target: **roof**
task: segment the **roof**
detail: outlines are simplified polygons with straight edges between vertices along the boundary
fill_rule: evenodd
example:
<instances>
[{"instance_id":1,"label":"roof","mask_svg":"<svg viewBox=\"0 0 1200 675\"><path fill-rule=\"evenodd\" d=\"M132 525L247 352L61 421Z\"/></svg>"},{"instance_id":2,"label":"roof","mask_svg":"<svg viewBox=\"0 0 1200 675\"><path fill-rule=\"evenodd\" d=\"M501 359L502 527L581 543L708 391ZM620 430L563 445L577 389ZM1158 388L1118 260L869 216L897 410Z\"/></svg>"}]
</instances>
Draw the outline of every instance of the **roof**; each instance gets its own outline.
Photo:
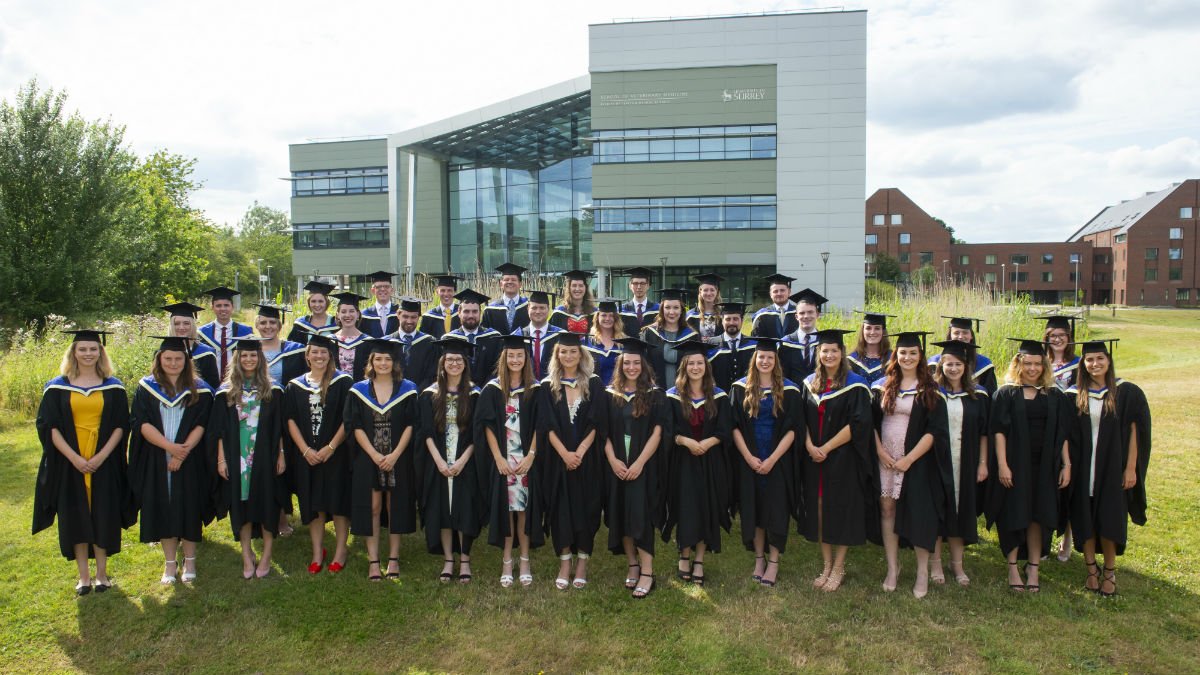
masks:
<instances>
[{"instance_id":1,"label":"roof","mask_svg":"<svg viewBox=\"0 0 1200 675\"><path fill-rule=\"evenodd\" d=\"M1069 242L1079 241L1082 237L1097 233L1116 229L1118 234L1124 234L1145 215L1158 205L1180 185L1176 184L1159 191L1148 193L1141 197L1130 200L1105 208L1076 232L1068 238Z\"/></svg>"}]
</instances>

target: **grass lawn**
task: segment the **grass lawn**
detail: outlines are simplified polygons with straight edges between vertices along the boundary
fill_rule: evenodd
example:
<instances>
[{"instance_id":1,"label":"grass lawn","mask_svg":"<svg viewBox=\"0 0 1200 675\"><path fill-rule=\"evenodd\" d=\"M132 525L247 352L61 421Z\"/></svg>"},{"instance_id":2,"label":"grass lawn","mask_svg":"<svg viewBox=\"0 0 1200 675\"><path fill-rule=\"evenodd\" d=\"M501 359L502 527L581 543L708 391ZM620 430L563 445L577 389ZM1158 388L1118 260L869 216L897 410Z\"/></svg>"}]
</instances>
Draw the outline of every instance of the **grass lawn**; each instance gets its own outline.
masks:
<instances>
[{"instance_id":1,"label":"grass lawn","mask_svg":"<svg viewBox=\"0 0 1200 675\"><path fill-rule=\"evenodd\" d=\"M473 585L439 585L440 557L425 554L422 538L405 537L399 582L368 583L363 543L353 541L349 568L340 575L307 575L308 541L304 530L277 545L276 568L267 580L242 581L240 558L225 521L209 529L199 554L199 580L192 586L161 587L161 552L138 543L136 526L125 534L124 551L109 563L116 587L107 594L74 597L74 565L59 557L55 532L29 537L32 490L39 451L31 422L0 417L0 609L0 672L88 671L93 672L361 672L776 672L1029 673L1056 672L1195 672L1200 670L1200 443L1197 436L1200 312L1123 309L1114 319L1101 311L1092 316L1092 334L1122 338L1116 356L1119 375L1142 385L1152 402L1155 443L1149 474L1150 520L1145 528L1131 527L1129 553L1118 561L1119 596L1106 600L1083 590L1084 566L1078 554L1066 565L1051 558L1043 563L1041 595L1013 594L1006 589L1004 564L990 533L967 553L966 567L974 583L966 590L950 581L919 602L910 595L914 564L911 552L902 553L901 593L885 594L878 588L885 569L882 549L869 545L850 552L846 585L835 595L811 590L809 582L820 570L819 550L793 534L775 591L759 587L748 579L754 556L741 548L738 530L725 539L725 553L709 556L705 590L674 581L672 547L659 544L659 589L647 601L633 602L622 587L625 558L601 553L593 561L588 589L559 592L552 586L558 563L547 548L534 551L534 587L499 588L499 553L481 541L476 548Z\"/></svg>"}]
</instances>

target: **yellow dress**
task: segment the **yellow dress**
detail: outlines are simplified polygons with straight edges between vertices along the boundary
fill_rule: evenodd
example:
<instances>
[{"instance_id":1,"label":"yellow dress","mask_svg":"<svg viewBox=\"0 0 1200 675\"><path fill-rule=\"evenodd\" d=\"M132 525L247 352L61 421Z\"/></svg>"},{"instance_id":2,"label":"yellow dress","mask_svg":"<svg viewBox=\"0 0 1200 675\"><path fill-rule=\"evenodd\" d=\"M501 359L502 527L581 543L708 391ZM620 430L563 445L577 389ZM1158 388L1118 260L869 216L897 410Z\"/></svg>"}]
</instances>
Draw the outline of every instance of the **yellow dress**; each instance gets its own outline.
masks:
<instances>
[{"instance_id":1,"label":"yellow dress","mask_svg":"<svg viewBox=\"0 0 1200 675\"><path fill-rule=\"evenodd\" d=\"M99 447L99 433L104 404L103 392L91 392L87 395L72 391L70 395L70 403L80 455L86 460L90 460L96 453ZM84 478L88 499L89 509L91 505L91 474L84 474Z\"/></svg>"}]
</instances>

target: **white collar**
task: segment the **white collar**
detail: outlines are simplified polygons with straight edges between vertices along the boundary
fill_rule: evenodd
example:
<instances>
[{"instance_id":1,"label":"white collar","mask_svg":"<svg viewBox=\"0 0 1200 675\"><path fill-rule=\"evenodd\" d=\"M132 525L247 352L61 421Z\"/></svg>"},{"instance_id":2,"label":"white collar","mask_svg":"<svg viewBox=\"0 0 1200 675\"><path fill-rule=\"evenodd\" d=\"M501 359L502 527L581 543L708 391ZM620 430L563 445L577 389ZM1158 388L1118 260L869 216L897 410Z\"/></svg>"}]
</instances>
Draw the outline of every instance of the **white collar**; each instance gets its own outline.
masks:
<instances>
[{"instance_id":1,"label":"white collar","mask_svg":"<svg viewBox=\"0 0 1200 675\"><path fill-rule=\"evenodd\" d=\"M788 303L782 304L784 305L773 304L774 308L778 311L782 313L788 310Z\"/></svg>"},{"instance_id":2,"label":"white collar","mask_svg":"<svg viewBox=\"0 0 1200 675\"><path fill-rule=\"evenodd\" d=\"M540 331L544 334L547 332L549 325L548 321L547 323L541 326L534 326L533 324L529 324L528 327L529 334L532 335L535 330Z\"/></svg>"}]
</instances>

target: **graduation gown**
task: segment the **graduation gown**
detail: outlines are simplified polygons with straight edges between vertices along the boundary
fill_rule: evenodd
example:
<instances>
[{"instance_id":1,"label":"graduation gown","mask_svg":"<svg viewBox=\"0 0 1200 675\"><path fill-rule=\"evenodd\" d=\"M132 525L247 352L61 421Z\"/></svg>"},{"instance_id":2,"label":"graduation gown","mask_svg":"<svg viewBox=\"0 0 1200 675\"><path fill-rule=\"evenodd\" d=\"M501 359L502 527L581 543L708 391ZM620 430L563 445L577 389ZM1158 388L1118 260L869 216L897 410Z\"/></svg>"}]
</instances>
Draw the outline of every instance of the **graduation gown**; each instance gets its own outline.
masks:
<instances>
[{"instance_id":1,"label":"graduation gown","mask_svg":"<svg viewBox=\"0 0 1200 675\"><path fill-rule=\"evenodd\" d=\"M583 342L583 347L591 353L595 367L595 372L605 386L611 384L617 358L623 351L621 344L614 342L611 347L606 349L600 341L593 338L589 338Z\"/></svg>"},{"instance_id":2,"label":"graduation gown","mask_svg":"<svg viewBox=\"0 0 1200 675\"><path fill-rule=\"evenodd\" d=\"M709 552L721 552L721 529L729 532L731 525L731 462L735 459L740 462L741 456L732 454L732 414L727 393L719 388L714 390L715 414L704 413L699 440L715 437L720 442L701 456L694 456L688 449L674 442L675 435L692 437L691 417L693 410L703 409L704 401L696 402L673 387L667 391L663 414L664 421L663 446L659 451L665 458L667 504L666 517L662 530L663 542L670 541L672 530L677 528L676 538L679 549L691 548L704 541Z\"/></svg>"},{"instance_id":3,"label":"graduation gown","mask_svg":"<svg viewBox=\"0 0 1200 675\"><path fill-rule=\"evenodd\" d=\"M542 331L540 349L540 361L535 369L535 379L539 376L544 377L548 374L549 363L558 337L565 333L565 329L549 323ZM531 324L513 331L513 335L524 335L532 338L525 347L531 358L534 354L533 329Z\"/></svg>"},{"instance_id":4,"label":"graduation gown","mask_svg":"<svg viewBox=\"0 0 1200 675\"><path fill-rule=\"evenodd\" d=\"M547 525L555 551L592 552L595 535L599 528L604 502L608 469L600 430L576 470L569 471L558 453L550 443L549 434L554 433L568 451L574 452L585 437L605 418L608 394L597 376L593 375L587 382L577 382L576 386L588 388L588 398L579 402L575 422L571 420L567 400L567 383L563 384L562 398L555 402L548 377L540 383L537 421L539 454L537 461L541 463L544 505Z\"/></svg>"},{"instance_id":5,"label":"graduation gown","mask_svg":"<svg viewBox=\"0 0 1200 675\"><path fill-rule=\"evenodd\" d=\"M223 387L216 392L207 429L207 437L212 451L214 473L220 460L215 459L219 440L222 445L229 479L222 479L216 473L217 500L216 513L217 517L229 516L232 533L236 540L243 525L249 522L252 526L252 537L261 537L263 529L277 536L280 510L290 506L290 498L285 477L276 473L276 464L281 448L284 390L278 385L273 383L271 399L264 401L259 398L260 412L250 476L249 498L243 502L240 495L239 469L241 461L241 443L238 406L229 404L226 394L229 387Z\"/></svg>"},{"instance_id":6,"label":"graduation gown","mask_svg":"<svg viewBox=\"0 0 1200 675\"><path fill-rule=\"evenodd\" d=\"M88 557L94 557L93 545L102 548L110 556L121 551L121 531L136 522L136 513L129 488L125 447L128 439L129 419L126 389L119 379L109 377L97 386L86 389L72 385L65 377L59 376L46 383L35 423L42 450L35 486L32 533L36 534L54 524L57 516L60 553L68 560L75 560L73 545L88 543ZM70 399L71 392L92 396L102 396L104 401L96 449L97 453L118 429L122 432L121 440L91 479L91 500L90 507L84 478L51 442L51 429L57 429L72 450L79 451Z\"/></svg>"},{"instance_id":7,"label":"graduation gown","mask_svg":"<svg viewBox=\"0 0 1200 675\"><path fill-rule=\"evenodd\" d=\"M203 342L216 351L219 360L220 340L220 326L214 321L200 326L197 330L197 335ZM227 349L231 351L237 338L252 336L253 331L251 327L232 320L228 327L230 331L227 341Z\"/></svg>"},{"instance_id":8,"label":"graduation gown","mask_svg":"<svg viewBox=\"0 0 1200 675\"><path fill-rule=\"evenodd\" d=\"M427 388L419 394L417 401L419 423L414 437L419 443L413 449L416 474L423 483L420 493L422 522L425 533L427 551L432 554L452 553L443 550L439 530L449 529L468 537L477 537L486 521L486 503L481 492L477 468L481 465L480 448L477 444L457 477L450 479L441 474L429 453L427 440L432 440L444 462L447 457L446 434L436 431L433 399L437 389L435 385ZM467 419L459 429L456 456L461 457L468 447L475 444L472 419ZM472 413L477 407L480 390L473 386L465 395L471 399ZM459 550L458 537L452 537L453 550ZM485 449L482 460L491 461L490 451ZM458 415L464 414L460 406Z\"/></svg>"},{"instance_id":9,"label":"graduation gown","mask_svg":"<svg viewBox=\"0 0 1200 675\"><path fill-rule=\"evenodd\" d=\"M769 305L756 311L752 318L751 336L780 339L787 335L793 334L799 327L798 320L795 315L796 305L790 301L785 306L782 315L775 305Z\"/></svg>"},{"instance_id":10,"label":"graduation gown","mask_svg":"<svg viewBox=\"0 0 1200 675\"><path fill-rule=\"evenodd\" d=\"M796 382L804 382L815 370L819 346L815 340L806 347L792 332L782 339L779 347L780 361L785 377Z\"/></svg>"},{"instance_id":11,"label":"graduation gown","mask_svg":"<svg viewBox=\"0 0 1200 675\"><path fill-rule=\"evenodd\" d=\"M361 311L359 325L361 331L374 338L381 338L399 330L399 320L397 316L398 307L397 303L389 303L386 316L381 317L378 312L377 307L373 304Z\"/></svg>"},{"instance_id":12,"label":"graduation gown","mask_svg":"<svg viewBox=\"0 0 1200 675\"><path fill-rule=\"evenodd\" d=\"M502 334L497 330L481 327L474 335L474 341L475 347L473 353L469 358L472 382L487 382L495 376L496 363L503 349ZM452 331L448 335L470 341L470 337L460 328Z\"/></svg>"},{"instance_id":13,"label":"graduation gown","mask_svg":"<svg viewBox=\"0 0 1200 675\"><path fill-rule=\"evenodd\" d=\"M1076 383L1081 360L1079 356L1075 356L1072 360L1058 367L1053 369L1053 375L1056 386L1061 390L1065 391L1074 387Z\"/></svg>"},{"instance_id":14,"label":"graduation gown","mask_svg":"<svg viewBox=\"0 0 1200 675\"><path fill-rule=\"evenodd\" d=\"M958 484L959 495L956 507L953 491L946 494L946 512L941 533L941 537L961 537L966 545L977 543L978 539L977 525L978 515L982 512L984 484L976 482L981 440L988 438L989 427L988 420L991 403L985 389L976 385L976 398L968 397L965 392L953 393L941 390L949 408L950 402L956 400L961 402L963 414L961 428L948 427L948 434L960 436L960 476ZM994 453L989 453L989 476L994 469Z\"/></svg>"},{"instance_id":15,"label":"graduation gown","mask_svg":"<svg viewBox=\"0 0 1200 675\"><path fill-rule=\"evenodd\" d=\"M339 445L325 462L311 466L303 456L304 447L298 447L287 428L286 421L294 422L307 446L317 451L329 444L342 426L349 390L353 382L349 374L337 371L327 387L324 403L319 403L320 387L309 383L306 375L299 376L288 383L283 399L284 428L283 437L287 467L286 476L291 490L297 497L301 522L307 526L320 512L328 518L334 516L350 517L351 513L350 459L352 442L348 437ZM319 415L318 433L313 433L314 415ZM313 403L319 406L314 414Z\"/></svg>"},{"instance_id":16,"label":"graduation gown","mask_svg":"<svg viewBox=\"0 0 1200 675\"><path fill-rule=\"evenodd\" d=\"M648 354L649 361L654 373L656 385L667 387L674 387L674 377L667 383L666 364L664 350L669 340L663 337L656 326L651 325L642 330L641 339L653 347ZM677 334L673 341L682 340L695 335L694 331L684 325ZM676 362L676 373L678 373L679 362Z\"/></svg>"},{"instance_id":17,"label":"graduation gown","mask_svg":"<svg viewBox=\"0 0 1200 675\"><path fill-rule=\"evenodd\" d=\"M981 354L976 354L975 361L972 371L972 376L973 382L981 386L988 392L989 396L993 396L997 390L998 384L993 362L985 356ZM941 355L940 353L929 358L929 364L932 368L940 361Z\"/></svg>"},{"instance_id":18,"label":"graduation gown","mask_svg":"<svg viewBox=\"0 0 1200 675\"><path fill-rule=\"evenodd\" d=\"M612 472L606 455L603 459L608 472L606 477L607 491L605 523L608 528L608 549L615 554L624 554L623 537L632 537L636 547L653 555L656 531L661 529L665 519L665 491L663 483L662 459L664 455L660 436L659 447L647 461L638 477L631 481L619 480ZM656 386L643 395L650 397L650 405L645 415L631 419L627 444L624 406L633 406L636 394L631 396L608 387L605 391L606 401L604 418L600 423L604 429L597 435L612 443L614 455L628 466L640 458L655 429L663 429L663 393Z\"/></svg>"},{"instance_id":19,"label":"graduation gown","mask_svg":"<svg viewBox=\"0 0 1200 675\"><path fill-rule=\"evenodd\" d=\"M305 346L299 343L288 341L281 341L279 353L267 359L268 369L282 362L281 378L276 383L281 389L288 383L306 372L308 368L305 358Z\"/></svg>"},{"instance_id":20,"label":"graduation gown","mask_svg":"<svg viewBox=\"0 0 1200 675\"><path fill-rule=\"evenodd\" d=\"M1102 410L1096 445L1092 446L1092 430L1090 414L1079 414L1074 405L1075 388L1068 389L1069 404L1075 414L1070 416L1068 437L1072 464L1070 519L1076 550L1082 551L1085 542L1098 536L1113 541L1118 555L1124 554L1127 542L1128 520L1143 526L1146 521L1145 481L1151 447L1150 410L1143 391L1132 383L1118 379L1116 383L1116 415ZM1137 436L1136 485L1129 490L1123 490L1123 479L1131 436L1135 425ZM1088 393L1091 398L1102 399L1107 389ZM1094 484L1091 478L1093 455L1095 459Z\"/></svg>"},{"instance_id":21,"label":"graduation gown","mask_svg":"<svg viewBox=\"0 0 1200 675\"><path fill-rule=\"evenodd\" d=\"M502 548L506 537L513 536L507 493L509 477L502 475L497 469L486 436L487 429L495 436L501 457L507 458L507 404L497 379L493 378L481 390L474 416L476 454L480 457L476 469L482 485L481 494L485 501L488 527L488 544ZM530 538L530 545L534 548L542 546L545 540L543 527L544 507L542 480L546 455L554 451L541 444L544 440L539 442L536 456L526 476L529 492L526 507L525 532ZM528 392L523 388L514 390L520 397L520 408L518 415L522 447L527 454L537 433L538 406L541 402L538 383L534 383Z\"/></svg>"},{"instance_id":22,"label":"graduation gown","mask_svg":"<svg viewBox=\"0 0 1200 675\"><path fill-rule=\"evenodd\" d=\"M436 379L437 362L440 355L440 349L436 346L436 341L432 336L419 332L413 334L413 340L405 354L401 346L397 353L402 354L402 374L405 379L412 381L419 391L431 385ZM387 339L400 345L404 345L400 333L388 334Z\"/></svg>"},{"instance_id":23,"label":"graduation gown","mask_svg":"<svg viewBox=\"0 0 1200 675\"><path fill-rule=\"evenodd\" d=\"M847 359L853 372L864 378L868 383L868 385L873 385L884 377L887 363L890 356L890 352L885 354L875 363L876 359L870 359L855 352L851 352L847 357Z\"/></svg>"},{"instance_id":24,"label":"graduation gown","mask_svg":"<svg viewBox=\"0 0 1200 675\"><path fill-rule=\"evenodd\" d=\"M340 327L335 319L332 315L327 315L328 323L323 326L317 326L313 324L311 316L303 316L296 319L293 324L287 336L287 340L293 342L303 345L307 345L310 335L317 334L331 336L338 331Z\"/></svg>"},{"instance_id":25,"label":"graduation gown","mask_svg":"<svg viewBox=\"0 0 1200 675\"><path fill-rule=\"evenodd\" d=\"M716 386L727 392L731 391L733 382L746 376L756 348L756 341L742 334L738 340L736 354L730 344L723 338L719 346L709 352L707 356Z\"/></svg>"},{"instance_id":26,"label":"graduation gown","mask_svg":"<svg viewBox=\"0 0 1200 675\"><path fill-rule=\"evenodd\" d=\"M776 548L781 552L785 552L791 517L797 512L802 501L798 470L797 453L801 451L805 424L801 393L795 384L788 380L784 380L784 400L782 413L775 418L771 448L759 453L755 433L755 419L746 412L743 405L746 396L747 380L743 377L734 383L732 399L732 415L733 429L740 432L752 456L771 455L787 431L796 431L795 440L765 477L765 486L760 486L760 479L764 477L753 471L738 451L737 456L737 490L743 542L747 550L753 550L755 530L760 528L765 531L768 545ZM766 507L761 513L759 506Z\"/></svg>"},{"instance_id":27,"label":"graduation gown","mask_svg":"<svg viewBox=\"0 0 1200 675\"><path fill-rule=\"evenodd\" d=\"M632 300L622 303L619 307L619 316L623 324L624 331L627 336L638 336L643 328L652 324L656 321L657 315L661 304L650 301L648 297L645 303L640 321L636 309L636 303Z\"/></svg>"},{"instance_id":28,"label":"graduation gown","mask_svg":"<svg viewBox=\"0 0 1200 675\"><path fill-rule=\"evenodd\" d=\"M1067 494L1061 494L1057 486L1061 465L1061 448L1067 436L1068 402L1056 387L1050 387L1042 393L1048 398L1045 431L1038 464L1033 463L1029 424L1026 415L1026 402L1020 385L1004 384L994 394L989 423L991 434L1003 433L1006 438L1006 461L1013 477L1013 486L1007 489L999 483L999 470L988 475L985 515L988 528L995 524L1002 552L1006 554L1014 548L1019 548L1018 558L1026 558L1026 531L1030 524L1037 523L1042 526L1043 552L1048 551L1053 530L1064 531L1066 526L1065 508L1060 509L1060 501L1065 501Z\"/></svg>"},{"instance_id":29,"label":"graduation gown","mask_svg":"<svg viewBox=\"0 0 1200 675\"><path fill-rule=\"evenodd\" d=\"M191 354L196 377L200 378L211 388L219 386L221 382L219 371L219 357L216 351L202 342L197 341L194 345Z\"/></svg>"},{"instance_id":30,"label":"graduation gown","mask_svg":"<svg viewBox=\"0 0 1200 675\"><path fill-rule=\"evenodd\" d=\"M361 447L353 432L361 429L370 441L374 435L374 413L386 415L390 423L392 449L398 444L405 430L416 426L418 419L416 408L417 389L410 380L402 380L393 386L392 398L385 402L377 401L372 394L369 380L362 380L351 385L343 420L350 448L351 472L351 533L357 536L371 536L373 532L371 505L372 493L378 483L378 467ZM394 465L395 486L390 488L391 508L385 503L380 522L382 535L386 524L391 535L416 532L418 482L415 475L413 461L415 444L419 435L414 428L410 441Z\"/></svg>"},{"instance_id":31,"label":"graduation gown","mask_svg":"<svg viewBox=\"0 0 1200 675\"><path fill-rule=\"evenodd\" d=\"M578 314L568 311L565 306L561 305L553 309L548 320L549 324L557 327L563 330L585 334L589 334L594 323L596 312L584 313ZM576 330L572 331L571 323L576 325Z\"/></svg>"},{"instance_id":32,"label":"graduation gown","mask_svg":"<svg viewBox=\"0 0 1200 675\"><path fill-rule=\"evenodd\" d=\"M215 515L211 498L216 467L210 460L203 437L183 461L177 471L169 472L166 451L148 441L142 434L142 424L149 424L160 433L164 433L161 406L183 409L182 418L176 433L168 441L182 444L197 427L206 427L209 423L214 392L205 382L196 382L198 395L195 401L189 404L190 393L186 390L173 397L167 395L152 376L145 376L134 391L130 424L129 459L129 483L141 515L140 542L147 543L176 537L195 542L202 540L203 526L212 522Z\"/></svg>"},{"instance_id":33,"label":"graduation gown","mask_svg":"<svg viewBox=\"0 0 1200 675\"><path fill-rule=\"evenodd\" d=\"M847 375L845 386L826 393L814 394L810 388L815 375L811 375L802 387L807 398L805 409L807 428L814 444L820 446L835 436L846 426L850 427L851 439L848 443L833 449L822 463L815 463L806 450L802 455L803 495L803 518L800 531L808 541L850 546L864 544L868 539L880 544L878 459L873 446L873 422L870 392L865 380L852 372Z\"/></svg>"},{"instance_id":34,"label":"graduation gown","mask_svg":"<svg viewBox=\"0 0 1200 675\"><path fill-rule=\"evenodd\" d=\"M518 296L518 301L513 320L510 324L507 317L507 306L502 302L503 298L493 301L483 308L481 322L482 327L491 328L503 334L511 334L517 329L526 326L530 321L528 313L528 298L524 296Z\"/></svg>"},{"instance_id":35,"label":"graduation gown","mask_svg":"<svg viewBox=\"0 0 1200 675\"><path fill-rule=\"evenodd\" d=\"M938 393L933 410L926 408L918 392L899 392L899 396L915 396L904 439L904 454L908 455L927 433L933 437L933 446L904 472L900 495L897 500L894 530L905 547L910 546L932 551L938 539L946 515L947 493L953 499L953 472L950 455L948 424L945 399ZM872 407L874 430L882 436L882 423L885 415L882 405L883 387L888 379L884 378L872 387L873 396Z\"/></svg>"},{"instance_id":36,"label":"graduation gown","mask_svg":"<svg viewBox=\"0 0 1200 675\"><path fill-rule=\"evenodd\" d=\"M445 308L438 304L423 314L418 327L419 331L430 335L438 339L448 332L445 328ZM449 310L451 319L450 330L460 328L460 321L458 317L459 309L459 303L454 303Z\"/></svg>"}]
</instances>

